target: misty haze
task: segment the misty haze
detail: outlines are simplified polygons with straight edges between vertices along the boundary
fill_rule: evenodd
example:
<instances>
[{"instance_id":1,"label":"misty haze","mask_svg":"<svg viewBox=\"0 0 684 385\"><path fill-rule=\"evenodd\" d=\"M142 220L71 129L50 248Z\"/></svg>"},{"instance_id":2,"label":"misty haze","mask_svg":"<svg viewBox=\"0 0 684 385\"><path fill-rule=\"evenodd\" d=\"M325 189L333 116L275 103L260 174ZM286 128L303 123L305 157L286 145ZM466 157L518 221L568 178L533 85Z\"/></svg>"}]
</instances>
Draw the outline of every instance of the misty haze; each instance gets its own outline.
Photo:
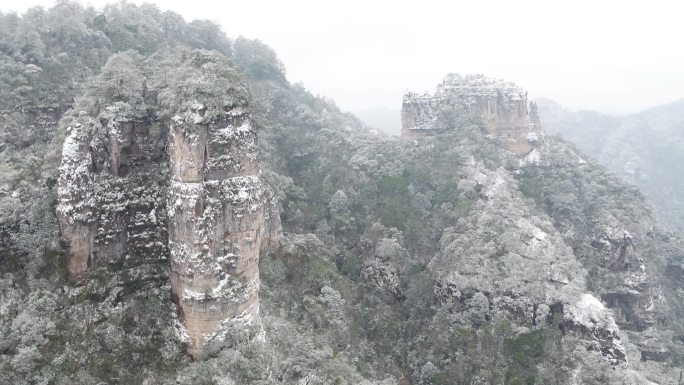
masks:
<instances>
[{"instance_id":1,"label":"misty haze","mask_svg":"<svg viewBox=\"0 0 684 385\"><path fill-rule=\"evenodd\" d=\"M684 30L678 4L659 1L644 3L505 1L445 5L441 2L165 1L160 3L53 0L5 0L0 6L0 384L435 385L581 385L682 385L684 380L684 177L684 56L677 47Z\"/></svg>"}]
</instances>

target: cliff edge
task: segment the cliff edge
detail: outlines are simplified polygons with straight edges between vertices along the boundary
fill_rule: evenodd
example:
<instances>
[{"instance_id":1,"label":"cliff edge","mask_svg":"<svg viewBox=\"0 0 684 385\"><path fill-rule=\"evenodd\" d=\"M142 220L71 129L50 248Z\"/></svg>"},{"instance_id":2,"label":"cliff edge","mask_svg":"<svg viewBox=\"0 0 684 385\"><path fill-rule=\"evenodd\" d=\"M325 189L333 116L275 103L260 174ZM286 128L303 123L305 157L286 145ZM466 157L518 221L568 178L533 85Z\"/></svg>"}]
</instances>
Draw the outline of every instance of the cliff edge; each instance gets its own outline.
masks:
<instances>
[{"instance_id":1,"label":"cliff edge","mask_svg":"<svg viewBox=\"0 0 684 385\"><path fill-rule=\"evenodd\" d=\"M419 94L410 92L404 95L402 106L402 124L401 137L413 139L436 134L449 130L444 124L443 114L448 114L455 119L473 119L482 126L486 133L500 140L508 150L521 154L527 154L538 141L542 139L543 135L536 104L532 102L528 104L527 92L513 83L487 77L483 75L470 75L448 74L433 94Z\"/></svg>"},{"instance_id":2,"label":"cliff edge","mask_svg":"<svg viewBox=\"0 0 684 385\"><path fill-rule=\"evenodd\" d=\"M170 261L171 290L184 328L180 336L187 342L189 353L196 356L209 341L224 340L228 329L234 334L245 332L247 338L259 337L263 332L259 315L259 278L258 263L262 244L278 242L281 232L278 211L269 191L261 182L257 154L257 131L250 116L249 95L225 57L208 51L194 51L167 58L169 67L163 78L138 81L150 63L122 54L115 66L105 69L94 91L100 99L89 95L85 100L99 100L99 106L84 105L65 120L68 125L60 170L57 214L62 236L68 248L67 263L69 276L75 281L85 281L99 268L122 268L150 261ZM119 90L110 99L102 96L110 82Z\"/></svg>"}]
</instances>

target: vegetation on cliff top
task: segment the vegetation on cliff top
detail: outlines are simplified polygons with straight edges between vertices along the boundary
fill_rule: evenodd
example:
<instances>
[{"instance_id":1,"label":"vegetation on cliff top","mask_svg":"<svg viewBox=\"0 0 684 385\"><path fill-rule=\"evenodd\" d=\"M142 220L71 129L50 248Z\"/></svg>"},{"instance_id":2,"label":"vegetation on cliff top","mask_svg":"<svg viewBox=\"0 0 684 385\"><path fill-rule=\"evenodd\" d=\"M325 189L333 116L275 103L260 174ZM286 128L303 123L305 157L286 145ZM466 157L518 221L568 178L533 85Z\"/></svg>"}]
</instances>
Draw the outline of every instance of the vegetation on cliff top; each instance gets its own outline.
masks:
<instances>
[{"instance_id":1,"label":"vegetation on cliff top","mask_svg":"<svg viewBox=\"0 0 684 385\"><path fill-rule=\"evenodd\" d=\"M313 96L300 85L290 85L274 52L258 41L226 38L216 25L202 21L187 23L176 14L145 5L116 4L97 10L63 0L50 10L32 9L24 15L0 14L0 110L0 336L0 383L59 383L336 384L463 384L634 383L675 381L682 363L681 280L684 254L674 238L659 231L640 194L596 166L569 162L558 167L519 167L519 160L483 136L478 125L443 114L451 133L415 143L376 135L324 98ZM192 362L183 352L164 263L130 263L103 268L84 285L66 282L63 265L64 254L54 216L56 180L64 128L58 124L63 114L77 117L81 108L95 109L104 100L121 102L143 112L154 102L171 110L193 98L219 107L229 95L244 103L248 93L260 133L263 174L280 201L286 239L280 249L261 258L262 312L267 344L238 340L210 348L205 359ZM618 318L629 362L614 363L605 358L620 345L604 335L568 322L564 310L583 289L608 302L626 317ZM642 298L656 298L652 319L629 313ZM626 267L620 258L632 248L626 237L618 238L607 227L633 234L638 252ZM665 289L660 297L653 282L634 282L642 265ZM193 76L217 76L234 81L194 87ZM605 297L634 289L636 297ZM569 152L572 147L552 140L551 145ZM160 87L176 76L176 89ZM560 271L551 283L543 274ZM544 301L553 292L553 304Z\"/></svg>"}]
</instances>

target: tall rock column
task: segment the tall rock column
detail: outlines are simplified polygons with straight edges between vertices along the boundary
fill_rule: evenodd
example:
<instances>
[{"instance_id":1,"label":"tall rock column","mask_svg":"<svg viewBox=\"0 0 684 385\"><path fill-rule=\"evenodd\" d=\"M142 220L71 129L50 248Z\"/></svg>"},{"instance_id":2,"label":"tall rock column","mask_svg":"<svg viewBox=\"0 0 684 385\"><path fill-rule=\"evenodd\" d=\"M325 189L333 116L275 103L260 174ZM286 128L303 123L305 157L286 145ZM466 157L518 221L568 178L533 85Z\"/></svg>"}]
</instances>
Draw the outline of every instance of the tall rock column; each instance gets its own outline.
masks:
<instances>
[{"instance_id":1,"label":"tall rock column","mask_svg":"<svg viewBox=\"0 0 684 385\"><path fill-rule=\"evenodd\" d=\"M97 214L94 196L92 162L89 146L91 136L86 128L80 122L68 128L68 134L63 145L62 162L60 168L58 191L59 202L57 206L56 213L62 235L68 248L67 261L67 269L71 278L76 279L87 273L93 264L93 255L96 249L95 242L95 236L97 232Z\"/></svg>"},{"instance_id":2,"label":"tall rock column","mask_svg":"<svg viewBox=\"0 0 684 385\"><path fill-rule=\"evenodd\" d=\"M256 131L244 106L230 106L221 115L209 118L203 105L195 103L190 110L173 117L170 134L171 185L169 189L169 240L172 273L171 277L172 291L188 336L188 352L196 357L209 342L248 338L264 338L259 313L259 255L263 242L277 242L281 232L278 214L259 178Z\"/></svg>"},{"instance_id":3,"label":"tall rock column","mask_svg":"<svg viewBox=\"0 0 684 385\"><path fill-rule=\"evenodd\" d=\"M166 194L165 187L168 179L166 162L161 163L153 160L154 154L163 152L164 141L149 132L150 118L142 113L134 114L130 106L120 103L102 106L100 115L93 117L85 112L75 117L70 116L64 119L70 122L62 150L58 190L58 203L56 211L62 237L67 248L67 269L72 280L86 280L91 272L100 268L135 265L144 262L155 263L167 254L165 226L158 224L165 221L164 203Z\"/></svg>"}]
</instances>

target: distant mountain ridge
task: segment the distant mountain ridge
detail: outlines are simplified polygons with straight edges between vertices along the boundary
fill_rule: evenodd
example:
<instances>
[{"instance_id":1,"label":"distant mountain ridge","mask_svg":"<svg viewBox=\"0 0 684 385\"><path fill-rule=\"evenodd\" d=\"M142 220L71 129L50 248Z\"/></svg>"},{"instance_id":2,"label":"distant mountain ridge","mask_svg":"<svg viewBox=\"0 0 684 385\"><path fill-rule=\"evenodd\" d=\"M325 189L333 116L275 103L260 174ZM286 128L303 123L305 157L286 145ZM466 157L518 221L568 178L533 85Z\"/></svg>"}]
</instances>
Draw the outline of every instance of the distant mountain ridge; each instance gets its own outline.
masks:
<instances>
[{"instance_id":1,"label":"distant mountain ridge","mask_svg":"<svg viewBox=\"0 0 684 385\"><path fill-rule=\"evenodd\" d=\"M612 385L677 384L684 361L684 244L669 232L661 230L642 194L562 139L542 135L529 153L509 151L505 128L518 139L528 115L523 93L500 103L497 97L511 87L496 81L474 92L461 92L466 84L451 75L443 97L419 112L440 131L417 139L382 135L326 98L312 95L300 84L290 84L274 51L257 40L229 39L212 22L185 22L178 14L122 2L98 10L61 0L51 9L34 8L22 16L0 14L0 231L0 384L148 384L295 385L608 384ZM576 128L575 119L560 110L559 116Z\"/></svg>"},{"instance_id":2,"label":"distant mountain ridge","mask_svg":"<svg viewBox=\"0 0 684 385\"><path fill-rule=\"evenodd\" d=\"M609 115L593 111L571 111L548 99L538 99L541 120L547 132L558 134L575 143L582 150L625 180L636 185L640 189L655 208L657 216L678 231L684 230L684 201L681 197L684 192L684 181L681 177L680 165L684 164L684 99L667 104L650 108L635 114L620 116Z\"/></svg>"},{"instance_id":3,"label":"distant mountain ridge","mask_svg":"<svg viewBox=\"0 0 684 385\"><path fill-rule=\"evenodd\" d=\"M369 128L376 129L385 134L399 136L401 129L401 114L399 109L392 109L383 106L379 106L359 111L352 112L363 121Z\"/></svg>"}]
</instances>

